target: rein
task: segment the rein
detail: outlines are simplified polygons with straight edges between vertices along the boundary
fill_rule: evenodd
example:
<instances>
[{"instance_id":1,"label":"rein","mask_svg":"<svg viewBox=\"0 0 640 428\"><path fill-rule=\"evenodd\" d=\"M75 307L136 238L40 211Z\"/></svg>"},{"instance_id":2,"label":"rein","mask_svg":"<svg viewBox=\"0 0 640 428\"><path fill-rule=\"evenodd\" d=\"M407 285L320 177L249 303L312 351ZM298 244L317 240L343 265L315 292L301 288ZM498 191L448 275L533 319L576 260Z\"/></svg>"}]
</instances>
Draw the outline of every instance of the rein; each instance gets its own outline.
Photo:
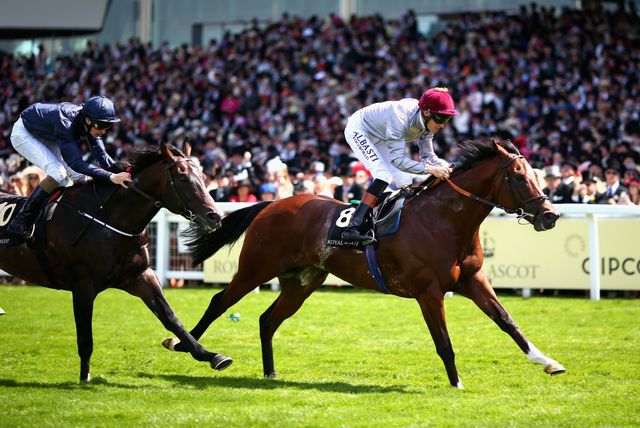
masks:
<instances>
[{"instance_id":1,"label":"rein","mask_svg":"<svg viewBox=\"0 0 640 428\"><path fill-rule=\"evenodd\" d=\"M535 214L530 213L525 209L530 202L543 201L549 198L545 195L536 196L523 201L518 197L516 192L514 191L512 182L507 172L507 167L517 159L525 157L521 155L518 155L511 158L502 165L501 168L504 174L504 179L507 183L511 194L521 200L521 207L515 209L507 208L499 204L476 195L460 187L448 178L443 179L452 189L466 197L501 210L509 214L516 214L518 219L525 218L535 218Z\"/></svg>"}]
</instances>

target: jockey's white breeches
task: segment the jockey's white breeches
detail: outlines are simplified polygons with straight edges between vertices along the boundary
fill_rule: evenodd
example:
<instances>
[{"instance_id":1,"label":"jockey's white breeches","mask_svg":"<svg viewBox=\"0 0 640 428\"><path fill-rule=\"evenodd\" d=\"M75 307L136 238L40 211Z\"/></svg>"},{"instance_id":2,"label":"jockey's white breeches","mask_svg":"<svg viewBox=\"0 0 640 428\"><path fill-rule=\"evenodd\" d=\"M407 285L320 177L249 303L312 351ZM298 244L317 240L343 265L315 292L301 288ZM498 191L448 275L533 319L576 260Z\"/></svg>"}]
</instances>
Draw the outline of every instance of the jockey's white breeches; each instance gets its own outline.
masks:
<instances>
[{"instance_id":1,"label":"jockey's white breeches","mask_svg":"<svg viewBox=\"0 0 640 428\"><path fill-rule=\"evenodd\" d=\"M389 160L389 148L383 144L375 145L372 138L365 132L360 120L352 116L348 122L344 132L345 138L358 160L360 160L370 172L374 179L379 179L391 184L394 183L397 188L412 184L413 180L413 175L398 169L392 165Z\"/></svg>"},{"instance_id":2,"label":"jockey's white breeches","mask_svg":"<svg viewBox=\"0 0 640 428\"><path fill-rule=\"evenodd\" d=\"M86 176L71 169L63 160L59 146L55 141L44 141L37 138L27 130L21 118L14 124L10 138L11 142L16 151L32 163L44 171L46 175L52 178L61 186L69 184L69 180L77 182L86 180Z\"/></svg>"}]
</instances>

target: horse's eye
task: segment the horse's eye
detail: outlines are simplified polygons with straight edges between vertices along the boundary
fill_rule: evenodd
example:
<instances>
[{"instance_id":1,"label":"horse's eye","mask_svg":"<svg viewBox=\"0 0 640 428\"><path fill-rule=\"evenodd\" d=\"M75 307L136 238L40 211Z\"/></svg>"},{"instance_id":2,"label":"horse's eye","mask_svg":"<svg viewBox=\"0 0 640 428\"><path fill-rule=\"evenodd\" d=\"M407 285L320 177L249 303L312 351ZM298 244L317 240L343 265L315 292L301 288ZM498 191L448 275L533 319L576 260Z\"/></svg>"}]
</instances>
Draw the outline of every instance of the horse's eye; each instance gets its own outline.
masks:
<instances>
[{"instance_id":1,"label":"horse's eye","mask_svg":"<svg viewBox=\"0 0 640 428\"><path fill-rule=\"evenodd\" d=\"M518 174L517 176L516 174L516 179L520 182L524 182L525 180L525 176L523 175Z\"/></svg>"},{"instance_id":2,"label":"horse's eye","mask_svg":"<svg viewBox=\"0 0 640 428\"><path fill-rule=\"evenodd\" d=\"M189 180L188 176L184 175L180 175L179 178L180 181L184 182L188 182Z\"/></svg>"}]
</instances>

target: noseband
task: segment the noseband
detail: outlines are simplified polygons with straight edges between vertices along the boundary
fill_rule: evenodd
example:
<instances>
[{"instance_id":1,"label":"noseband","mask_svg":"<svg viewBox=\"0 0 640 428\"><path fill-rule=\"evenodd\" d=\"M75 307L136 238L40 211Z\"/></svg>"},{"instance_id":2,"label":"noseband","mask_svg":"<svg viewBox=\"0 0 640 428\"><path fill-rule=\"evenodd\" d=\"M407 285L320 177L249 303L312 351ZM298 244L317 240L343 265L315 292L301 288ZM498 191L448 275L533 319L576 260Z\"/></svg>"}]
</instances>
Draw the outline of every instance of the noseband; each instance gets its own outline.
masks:
<instances>
[{"instance_id":1,"label":"noseband","mask_svg":"<svg viewBox=\"0 0 640 428\"><path fill-rule=\"evenodd\" d=\"M444 179L454 190L463 195L484 204L500 209L509 214L516 214L518 219L525 218L535 218L535 215L527 210L527 205L536 202L543 202L549 198L545 195L535 196L526 200L522 200L514 189L514 185L512 180L509 176L507 169L516 159L523 158L525 157L521 155L515 155L500 166L504 176L504 180L507 184L512 197L519 202L520 207L515 209L507 208L495 202L483 198L469 192L459 187L448 178Z\"/></svg>"},{"instance_id":2,"label":"noseband","mask_svg":"<svg viewBox=\"0 0 640 428\"><path fill-rule=\"evenodd\" d=\"M190 159L181 158L174 161L174 162L167 166L165 170L168 181L182 208L179 214L191 222L194 216L192 211L188 209L188 207L183 197L177 188L171 170L173 167L182 162L189 162L196 166ZM164 207L163 203L159 200L151 196L135 185L139 183L139 179L135 178L133 182L126 187L133 190L140 195L153 202L154 207L160 209ZM163 189L162 198L164 200L164 196L167 188L166 184Z\"/></svg>"}]
</instances>

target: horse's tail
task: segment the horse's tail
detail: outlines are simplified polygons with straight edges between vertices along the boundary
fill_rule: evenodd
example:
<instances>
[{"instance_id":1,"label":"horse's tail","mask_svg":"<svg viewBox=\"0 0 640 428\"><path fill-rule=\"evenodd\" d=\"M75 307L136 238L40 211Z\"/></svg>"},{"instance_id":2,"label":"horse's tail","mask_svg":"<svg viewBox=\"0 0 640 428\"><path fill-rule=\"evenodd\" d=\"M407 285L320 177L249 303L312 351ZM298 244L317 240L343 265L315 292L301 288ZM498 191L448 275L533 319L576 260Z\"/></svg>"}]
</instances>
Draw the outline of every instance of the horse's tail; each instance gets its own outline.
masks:
<instances>
[{"instance_id":1,"label":"horse's tail","mask_svg":"<svg viewBox=\"0 0 640 428\"><path fill-rule=\"evenodd\" d=\"M223 247L227 245L232 245L236 242L249 226L258 214L269 205L273 201L265 201L251 205L248 207L234 211L224 217L221 222L221 226L213 232L203 235L192 241L185 243L193 257L193 266L201 263L206 259L210 257Z\"/></svg>"}]
</instances>

